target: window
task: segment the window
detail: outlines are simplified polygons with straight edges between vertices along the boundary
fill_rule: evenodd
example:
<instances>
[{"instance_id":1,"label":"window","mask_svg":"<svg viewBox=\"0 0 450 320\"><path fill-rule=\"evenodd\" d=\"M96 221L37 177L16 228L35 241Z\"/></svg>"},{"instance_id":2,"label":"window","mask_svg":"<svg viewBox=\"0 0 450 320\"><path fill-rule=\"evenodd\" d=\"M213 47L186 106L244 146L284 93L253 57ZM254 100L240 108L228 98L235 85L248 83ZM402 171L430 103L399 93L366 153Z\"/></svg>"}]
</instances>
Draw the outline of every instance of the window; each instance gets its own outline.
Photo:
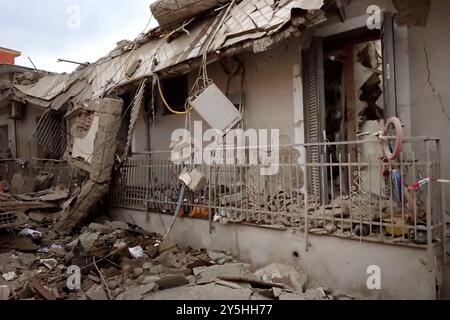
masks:
<instances>
[{"instance_id":1,"label":"window","mask_svg":"<svg viewBox=\"0 0 450 320\"><path fill-rule=\"evenodd\" d=\"M173 110L183 112L181 111L185 111L185 104L188 97L188 90L189 92L188 83L188 75L178 76L180 77L170 78L162 81L162 89L165 99L167 103ZM168 115L173 114L163 105L163 101L160 101L161 105L163 108L163 115Z\"/></svg>"}]
</instances>

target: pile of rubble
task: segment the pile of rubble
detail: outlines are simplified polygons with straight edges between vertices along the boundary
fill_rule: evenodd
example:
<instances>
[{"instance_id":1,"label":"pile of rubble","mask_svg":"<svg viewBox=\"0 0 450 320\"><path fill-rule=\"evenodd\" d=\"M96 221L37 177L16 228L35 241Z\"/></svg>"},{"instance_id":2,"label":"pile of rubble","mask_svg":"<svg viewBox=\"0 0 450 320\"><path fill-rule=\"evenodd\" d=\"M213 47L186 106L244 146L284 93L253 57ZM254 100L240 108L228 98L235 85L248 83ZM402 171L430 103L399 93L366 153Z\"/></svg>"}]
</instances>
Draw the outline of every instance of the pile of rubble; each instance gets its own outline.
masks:
<instances>
[{"instance_id":1,"label":"pile of rubble","mask_svg":"<svg viewBox=\"0 0 450 320\"><path fill-rule=\"evenodd\" d=\"M83 227L77 235L60 237L54 229L57 214L41 213L32 215L26 228L12 229L0 231L0 300L25 299L54 300L58 299L79 300L210 300L251 300L274 299L286 300L291 299L301 300L312 299L337 299L327 289L311 287L306 272L289 266L273 264L256 271L246 264L238 262L228 253L180 248L175 242L130 226L126 223L99 218L88 226Z\"/></svg>"}]
</instances>

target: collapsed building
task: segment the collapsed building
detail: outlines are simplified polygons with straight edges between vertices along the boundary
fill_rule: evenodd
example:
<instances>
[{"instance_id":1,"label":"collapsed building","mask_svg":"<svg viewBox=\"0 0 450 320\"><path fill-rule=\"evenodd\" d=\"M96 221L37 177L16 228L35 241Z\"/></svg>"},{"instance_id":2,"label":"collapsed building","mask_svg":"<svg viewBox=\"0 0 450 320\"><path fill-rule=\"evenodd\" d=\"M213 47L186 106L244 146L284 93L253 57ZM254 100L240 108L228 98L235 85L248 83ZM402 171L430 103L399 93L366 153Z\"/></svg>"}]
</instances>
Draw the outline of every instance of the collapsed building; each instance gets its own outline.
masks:
<instances>
[{"instance_id":1,"label":"collapsed building","mask_svg":"<svg viewBox=\"0 0 450 320\"><path fill-rule=\"evenodd\" d=\"M445 186L439 180L450 171L441 161L448 153L448 123L448 94L441 85L449 80L441 64L449 63L442 54L450 50L439 32L449 26L444 17L450 6L446 1L417 1L407 7L403 1L244 0L240 1L205 0L178 7L177 2L161 0L152 5L152 11L161 26L131 41L121 41L108 55L91 64L81 64L72 74L43 74L24 82L19 79L0 86L0 103L7 107L19 104L25 112L17 130L24 135L11 140L15 151L2 159L0 174L12 195L2 195L0 228L22 225L31 211L52 209L59 212L54 231L65 237L100 210L107 208L112 217L151 232L163 234L186 246L231 252L240 259L262 268L273 261L301 267L316 279L343 292L388 298L436 299L445 290L446 230ZM280 139L270 146L259 142L256 153L267 157L251 162L252 146L243 145L242 162L235 161L239 156L239 147L215 144L211 163L192 163L192 153L182 154L186 146L208 151L214 138L227 138L239 129L279 130ZM379 266L382 272L382 289L374 292L367 288L368 267ZM211 127L221 132L210 140L203 136ZM193 129L192 136L172 134L178 129ZM260 174L274 165L278 168L271 174ZM232 150L231 162L220 162ZM402 125L391 121L392 117L400 119Z\"/></svg>"}]
</instances>

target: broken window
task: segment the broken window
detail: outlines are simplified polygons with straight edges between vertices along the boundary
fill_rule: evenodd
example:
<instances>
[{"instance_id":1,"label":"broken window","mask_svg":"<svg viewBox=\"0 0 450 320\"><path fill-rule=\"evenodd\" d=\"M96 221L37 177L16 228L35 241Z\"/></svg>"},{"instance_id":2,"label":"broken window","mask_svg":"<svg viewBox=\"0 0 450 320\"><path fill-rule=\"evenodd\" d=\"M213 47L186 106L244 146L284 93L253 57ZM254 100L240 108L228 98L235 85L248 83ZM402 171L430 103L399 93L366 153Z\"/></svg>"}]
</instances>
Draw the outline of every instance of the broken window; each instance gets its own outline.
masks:
<instances>
[{"instance_id":1,"label":"broken window","mask_svg":"<svg viewBox=\"0 0 450 320\"><path fill-rule=\"evenodd\" d=\"M162 89L164 97L167 103L173 110L181 112L185 111L185 105L189 95L188 79L188 75L183 75L177 77L166 79L162 81ZM163 105L164 101L160 101L163 108L163 115L168 115L173 114ZM162 99L160 96L160 100Z\"/></svg>"},{"instance_id":2,"label":"broken window","mask_svg":"<svg viewBox=\"0 0 450 320\"><path fill-rule=\"evenodd\" d=\"M363 28L332 36L323 39L317 38L309 50L304 54L305 86L305 103L306 135L308 143L321 142L340 142L357 140L357 135L366 130L366 124L374 126L378 125L382 126L386 116L383 81L383 48L380 30L369 30ZM340 155L349 155L356 160L358 149L337 145L332 145L325 148L310 148L309 161L318 162L322 156L338 164ZM325 202L329 200L327 195L329 190L322 190L320 183L323 173L311 171L310 176L312 180L309 182L312 193ZM325 176L332 177L338 184L339 178L339 172L327 172ZM346 191L349 186L343 186Z\"/></svg>"}]
</instances>

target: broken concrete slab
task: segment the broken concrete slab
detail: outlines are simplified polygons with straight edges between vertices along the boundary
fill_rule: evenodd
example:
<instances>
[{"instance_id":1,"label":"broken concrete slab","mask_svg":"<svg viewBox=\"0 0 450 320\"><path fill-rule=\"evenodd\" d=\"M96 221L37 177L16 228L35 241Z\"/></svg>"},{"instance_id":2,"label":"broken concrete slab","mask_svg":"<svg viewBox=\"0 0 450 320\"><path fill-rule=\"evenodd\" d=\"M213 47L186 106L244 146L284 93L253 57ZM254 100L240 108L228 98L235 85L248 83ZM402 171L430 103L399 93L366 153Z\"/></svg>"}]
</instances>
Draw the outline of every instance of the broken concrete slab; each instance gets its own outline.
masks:
<instances>
[{"instance_id":1,"label":"broken concrete slab","mask_svg":"<svg viewBox=\"0 0 450 320\"><path fill-rule=\"evenodd\" d=\"M79 240L82 246L86 251L90 251L93 247L96 241L97 241L100 236L100 232L92 232L88 231L86 232L85 232L79 236Z\"/></svg>"},{"instance_id":2,"label":"broken concrete slab","mask_svg":"<svg viewBox=\"0 0 450 320\"><path fill-rule=\"evenodd\" d=\"M109 184L99 184L89 179L82 187L80 193L75 202L63 215L56 225L58 232L62 234L69 234L74 227L78 225L80 221L87 217L98 202L99 202L109 189Z\"/></svg>"},{"instance_id":3,"label":"broken concrete slab","mask_svg":"<svg viewBox=\"0 0 450 320\"><path fill-rule=\"evenodd\" d=\"M156 281L160 280L162 278L158 276L146 276L148 277L144 277L141 283L143 284L147 284L156 283Z\"/></svg>"},{"instance_id":4,"label":"broken concrete slab","mask_svg":"<svg viewBox=\"0 0 450 320\"><path fill-rule=\"evenodd\" d=\"M131 300L135 301L138 300L142 300L143 297L153 291L158 287L155 283L149 283L151 284L142 285L127 289L126 291L117 296L116 300Z\"/></svg>"},{"instance_id":5,"label":"broken concrete slab","mask_svg":"<svg viewBox=\"0 0 450 320\"><path fill-rule=\"evenodd\" d=\"M249 271L249 265L241 263L230 263L232 264L209 266L211 267L204 267L194 268L193 271L195 276L198 277L198 284L203 284L213 282L221 277L232 277L243 278L251 280L260 280L256 275Z\"/></svg>"},{"instance_id":6,"label":"broken concrete slab","mask_svg":"<svg viewBox=\"0 0 450 320\"><path fill-rule=\"evenodd\" d=\"M96 223L92 223L89 225L89 229L90 229L93 231L98 232L101 234L107 234L111 233L116 230L110 226L109 226L102 224Z\"/></svg>"},{"instance_id":7,"label":"broken concrete slab","mask_svg":"<svg viewBox=\"0 0 450 320\"><path fill-rule=\"evenodd\" d=\"M226 286L219 285L214 283L212 283L205 285L187 286L169 289L150 294L144 297L144 300L219 300L236 300L240 301L249 300L253 292L248 289L233 289Z\"/></svg>"},{"instance_id":8,"label":"broken concrete slab","mask_svg":"<svg viewBox=\"0 0 450 320\"><path fill-rule=\"evenodd\" d=\"M169 239L164 239L159 245L159 252L160 254L173 249L177 247L177 244L173 241Z\"/></svg>"},{"instance_id":9,"label":"broken concrete slab","mask_svg":"<svg viewBox=\"0 0 450 320\"><path fill-rule=\"evenodd\" d=\"M105 221L106 225L114 229L115 230L126 230L130 229L129 225L125 222L119 221Z\"/></svg>"},{"instance_id":10,"label":"broken concrete slab","mask_svg":"<svg viewBox=\"0 0 450 320\"><path fill-rule=\"evenodd\" d=\"M100 301L109 300L107 294L106 290L104 289L102 285L95 285L89 289L86 293L86 296L91 300Z\"/></svg>"},{"instance_id":11,"label":"broken concrete slab","mask_svg":"<svg viewBox=\"0 0 450 320\"><path fill-rule=\"evenodd\" d=\"M58 192L53 192L39 197L39 200L47 202L55 202L64 200L68 198L69 196L69 192L67 191L60 191Z\"/></svg>"},{"instance_id":12,"label":"broken concrete slab","mask_svg":"<svg viewBox=\"0 0 450 320\"><path fill-rule=\"evenodd\" d=\"M230 254L222 252L212 251L208 251L207 254L210 259L218 264L223 264L232 262L234 260L232 256Z\"/></svg>"},{"instance_id":13,"label":"broken concrete slab","mask_svg":"<svg viewBox=\"0 0 450 320\"><path fill-rule=\"evenodd\" d=\"M58 264L57 260L53 259L41 259L40 262L41 263L50 270L53 270Z\"/></svg>"},{"instance_id":14,"label":"broken concrete slab","mask_svg":"<svg viewBox=\"0 0 450 320\"><path fill-rule=\"evenodd\" d=\"M159 0L154 3L150 7L153 14L162 28L166 28L178 23L186 21L190 18L203 12L209 9L224 5L231 0L185 0L182 5L176 1L168 0Z\"/></svg>"},{"instance_id":15,"label":"broken concrete slab","mask_svg":"<svg viewBox=\"0 0 450 320\"><path fill-rule=\"evenodd\" d=\"M52 254L59 257L65 257L67 253L63 246L59 245L52 244L54 245L51 245L48 251L48 253Z\"/></svg>"},{"instance_id":16,"label":"broken concrete slab","mask_svg":"<svg viewBox=\"0 0 450 320\"><path fill-rule=\"evenodd\" d=\"M139 267L137 269L136 267L133 271L133 275L134 277L138 277L144 273L144 269Z\"/></svg>"},{"instance_id":17,"label":"broken concrete slab","mask_svg":"<svg viewBox=\"0 0 450 320\"><path fill-rule=\"evenodd\" d=\"M156 281L160 289L168 289L187 285L189 284L189 280L184 276L180 275L169 275L171 276L166 276Z\"/></svg>"},{"instance_id":18,"label":"broken concrete slab","mask_svg":"<svg viewBox=\"0 0 450 320\"><path fill-rule=\"evenodd\" d=\"M264 281L282 284L294 289L299 292L304 292L308 279L307 275L304 271L290 266L275 263L267 266L255 272L255 275L260 279Z\"/></svg>"},{"instance_id":19,"label":"broken concrete slab","mask_svg":"<svg viewBox=\"0 0 450 320\"><path fill-rule=\"evenodd\" d=\"M36 222L40 224L47 222L49 220L49 216L45 214L38 212L30 212L28 216L30 220Z\"/></svg>"},{"instance_id":20,"label":"broken concrete slab","mask_svg":"<svg viewBox=\"0 0 450 320\"><path fill-rule=\"evenodd\" d=\"M117 146L116 140L110 138L116 136L120 128L123 104L122 100L106 98L104 99L93 99L82 105L76 105L72 113L77 116L69 116L68 120L70 128L70 135L65 156L71 165L79 169L89 173L89 180L101 184L105 184L109 183L114 165Z\"/></svg>"}]
</instances>

